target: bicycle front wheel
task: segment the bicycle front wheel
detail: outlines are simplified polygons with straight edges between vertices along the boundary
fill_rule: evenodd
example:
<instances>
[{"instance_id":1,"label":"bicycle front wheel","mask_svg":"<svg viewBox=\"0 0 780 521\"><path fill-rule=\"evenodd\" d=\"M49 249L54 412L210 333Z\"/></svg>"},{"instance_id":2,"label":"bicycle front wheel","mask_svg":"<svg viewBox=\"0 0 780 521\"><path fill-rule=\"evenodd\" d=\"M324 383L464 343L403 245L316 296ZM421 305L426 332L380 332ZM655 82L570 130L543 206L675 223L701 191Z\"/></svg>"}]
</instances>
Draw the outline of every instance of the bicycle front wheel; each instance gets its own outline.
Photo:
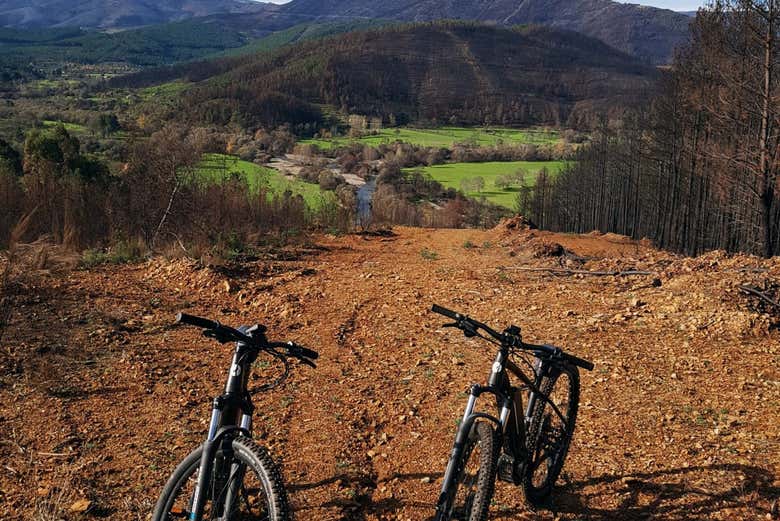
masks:
<instances>
[{"instance_id":1,"label":"bicycle front wheel","mask_svg":"<svg viewBox=\"0 0 780 521\"><path fill-rule=\"evenodd\" d=\"M537 398L531 412L526 442L529 459L527 463L523 484L526 499L532 506L539 506L547 500L563 467L573 433L577 415L580 389L579 373L576 367L569 364L559 364L554 367L551 374L543 379L540 389L550 402ZM555 410L550 404L555 404Z\"/></svg>"},{"instance_id":2,"label":"bicycle front wheel","mask_svg":"<svg viewBox=\"0 0 780 521\"><path fill-rule=\"evenodd\" d=\"M232 451L229 455L219 451L215 459L208 489L204 493L206 502L202 520L239 521L287 521L292 519L280 471L266 450L249 438L241 436L232 440ZM169 479L163 490L155 508L152 521L167 521L190 519L192 500L198 480L199 467L203 448L199 447L182 461Z\"/></svg>"},{"instance_id":3,"label":"bicycle front wheel","mask_svg":"<svg viewBox=\"0 0 780 521\"><path fill-rule=\"evenodd\" d=\"M499 446L498 437L491 425L483 421L478 421L472 426L468 441L464 449L460 459L457 463L455 489L448 509L449 515L448 519L462 521L485 521L488 516L488 511L494 490Z\"/></svg>"}]
</instances>

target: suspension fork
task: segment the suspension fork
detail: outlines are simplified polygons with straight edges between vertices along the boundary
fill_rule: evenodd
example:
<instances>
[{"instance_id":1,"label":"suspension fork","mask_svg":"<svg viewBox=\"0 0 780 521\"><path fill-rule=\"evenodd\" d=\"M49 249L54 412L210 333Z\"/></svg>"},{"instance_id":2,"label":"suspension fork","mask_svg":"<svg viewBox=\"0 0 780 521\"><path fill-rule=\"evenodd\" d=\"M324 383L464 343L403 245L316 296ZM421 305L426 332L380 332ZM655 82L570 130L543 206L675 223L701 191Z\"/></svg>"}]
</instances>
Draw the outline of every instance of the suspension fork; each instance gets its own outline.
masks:
<instances>
[{"instance_id":1,"label":"suspension fork","mask_svg":"<svg viewBox=\"0 0 780 521\"><path fill-rule=\"evenodd\" d=\"M232 451L232 440L239 435L246 435L250 434L240 427L233 425L219 428L213 440L207 440L203 445L203 451L199 468L198 482L192 500L192 504L189 517L190 521L201 521L206 500L206 494L203 492L208 491L211 480L214 460L220 450L221 449L227 452Z\"/></svg>"},{"instance_id":2,"label":"suspension fork","mask_svg":"<svg viewBox=\"0 0 780 521\"><path fill-rule=\"evenodd\" d=\"M243 480L246 469L244 465L234 460L231 465L228 481L227 493L224 506L224 513L227 520L233 511L234 507L239 501L238 496ZM245 409L242 410L242 415L240 425L240 429L246 433L251 433L252 421L252 415L254 408L248 395L245 397Z\"/></svg>"},{"instance_id":3,"label":"suspension fork","mask_svg":"<svg viewBox=\"0 0 780 521\"><path fill-rule=\"evenodd\" d=\"M221 423L225 404L224 397L220 396L214 399L207 438L203 446L198 474L198 481L193 492L190 502L189 517L189 521L198 521L201 519L203 510L205 503L205 498L203 492L208 490L211 472L213 458L217 451L211 449Z\"/></svg>"},{"instance_id":4,"label":"suspension fork","mask_svg":"<svg viewBox=\"0 0 780 521\"><path fill-rule=\"evenodd\" d=\"M200 521L205 505L209 485L212 481L213 463L224 439L225 443L224 449L227 454L232 450L232 438L225 438L225 434L237 432L251 437L252 414L254 409L247 387L251 365L255 358L245 343L238 342L233 356L224 394L214 399L211 418L207 438L203 447L197 483L191 499L189 521ZM233 462L228 476L229 482L225 506L231 508L235 499L238 488L233 485L232 479L240 477L241 465ZM239 411L241 411L240 427L235 425Z\"/></svg>"},{"instance_id":5,"label":"suspension fork","mask_svg":"<svg viewBox=\"0 0 780 521\"><path fill-rule=\"evenodd\" d=\"M458 465L469 440L470 434L476 420L482 418L494 422L501 433L505 432L512 405L511 398L493 386L482 386L475 384L469 389L469 398L460 424L456 435L455 440L445 472L441 491L437 503L435 521L447 521L451 513L452 503L455 490L454 484L458 477ZM474 408L478 397L484 393L494 394L501 401L502 405L499 419L486 413L475 413ZM498 438L503 440L503 435ZM500 451L500 446L495 448Z\"/></svg>"},{"instance_id":6,"label":"suspension fork","mask_svg":"<svg viewBox=\"0 0 780 521\"><path fill-rule=\"evenodd\" d=\"M203 445L197 483L190 502L190 521L200 521L208 495L209 487L212 483L213 475L213 464L221 447L227 455L232 451L232 441L233 435L242 434L246 436L251 436L252 413L254 408L249 398L248 394L241 398L229 392L214 399L210 423L207 438ZM234 478L238 477L241 471L240 464L232 463L228 477L230 486L226 492L225 506L231 508L238 488L233 485ZM240 426L232 425L223 426L223 418L228 417L227 421L231 423L240 409L242 413ZM220 493L214 489L211 493ZM221 507L215 504L215 508Z\"/></svg>"}]
</instances>

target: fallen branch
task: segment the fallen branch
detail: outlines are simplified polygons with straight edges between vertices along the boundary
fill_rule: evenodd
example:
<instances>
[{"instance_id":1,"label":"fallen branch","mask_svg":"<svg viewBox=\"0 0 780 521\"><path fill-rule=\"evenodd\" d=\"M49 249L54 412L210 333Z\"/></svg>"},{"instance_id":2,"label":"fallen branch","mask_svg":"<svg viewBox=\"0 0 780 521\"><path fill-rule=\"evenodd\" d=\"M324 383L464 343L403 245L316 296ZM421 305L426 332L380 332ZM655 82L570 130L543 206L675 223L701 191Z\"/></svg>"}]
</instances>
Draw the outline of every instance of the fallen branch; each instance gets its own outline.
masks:
<instances>
[{"instance_id":1,"label":"fallen branch","mask_svg":"<svg viewBox=\"0 0 780 521\"><path fill-rule=\"evenodd\" d=\"M740 285L739 289L745 293L754 295L760 298L760 299L777 308L780 309L780 303L774 300L764 293L757 288L751 286L745 285Z\"/></svg>"},{"instance_id":2,"label":"fallen branch","mask_svg":"<svg viewBox=\"0 0 780 521\"><path fill-rule=\"evenodd\" d=\"M547 272L555 274L568 275L610 276L635 276L652 275L654 272L636 270L614 271L598 271L582 270L558 268L542 268L520 267L509 267L504 269L516 271L537 272Z\"/></svg>"}]
</instances>

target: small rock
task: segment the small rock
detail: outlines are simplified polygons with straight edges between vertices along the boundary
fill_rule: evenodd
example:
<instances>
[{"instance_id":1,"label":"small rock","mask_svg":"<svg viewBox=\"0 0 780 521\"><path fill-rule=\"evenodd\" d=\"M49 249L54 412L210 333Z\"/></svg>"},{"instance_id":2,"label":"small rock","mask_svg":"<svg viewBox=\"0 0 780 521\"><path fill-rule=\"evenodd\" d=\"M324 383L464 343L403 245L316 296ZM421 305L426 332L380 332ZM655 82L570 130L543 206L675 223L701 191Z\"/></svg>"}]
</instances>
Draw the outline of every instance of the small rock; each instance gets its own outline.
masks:
<instances>
[{"instance_id":1,"label":"small rock","mask_svg":"<svg viewBox=\"0 0 780 521\"><path fill-rule=\"evenodd\" d=\"M69 511L74 513L83 512L87 511L91 505L91 501L85 498L82 498L74 502L70 507Z\"/></svg>"},{"instance_id":2,"label":"small rock","mask_svg":"<svg viewBox=\"0 0 780 521\"><path fill-rule=\"evenodd\" d=\"M429 483L431 482L431 478L427 476L426 476L420 479L421 484L422 483Z\"/></svg>"}]
</instances>

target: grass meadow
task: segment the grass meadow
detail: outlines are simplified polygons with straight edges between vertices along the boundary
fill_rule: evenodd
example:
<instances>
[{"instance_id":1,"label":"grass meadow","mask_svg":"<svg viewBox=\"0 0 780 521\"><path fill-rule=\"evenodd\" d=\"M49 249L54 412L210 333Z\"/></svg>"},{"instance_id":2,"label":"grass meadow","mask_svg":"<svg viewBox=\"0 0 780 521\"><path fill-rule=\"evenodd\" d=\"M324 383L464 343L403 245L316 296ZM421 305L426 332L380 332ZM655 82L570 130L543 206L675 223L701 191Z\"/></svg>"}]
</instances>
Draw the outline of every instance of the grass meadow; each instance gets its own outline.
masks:
<instances>
[{"instance_id":1,"label":"grass meadow","mask_svg":"<svg viewBox=\"0 0 780 521\"><path fill-rule=\"evenodd\" d=\"M466 191L467 196L477 198L485 197L487 200L510 209L515 209L517 195L520 190L520 183L517 179L506 189L495 187L495 181L501 176L513 175L520 171L524 174L522 180L526 186L533 186L538 172L546 167L549 174L555 175L567 165L567 161L516 161L512 162L456 163L443 164L420 168L411 168L406 171L420 170L446 187L450 187L460 190L464 180L480 177L484 180L484 188L480 191Z\"/></svg>"},{"instance_id":2,"label":"grass meadow","mask_svg":"<svg viewBox=\"0 0 780 521\"><path fill-rule=\"evenodd\" d=\"M218 183L230 179L233 175L245 180L251 192L257 193L264 189L270 196L284 193L288 190L297 195L301 195L309 208L314 209L319 208L322 204L335 196L332 192L324 191L320 189L319 185L297 180L290 180L274 169L255 164L230 155L210 153L204 155L196 171L199 180Z\"/></svg>"},{"instance_id":3,"label":"grass meadow","mask_svg":"<svg viewBox=\"0 0 780 521\"><path fill-rule=\"evenodd\" d=\"M469 143L481 146L494 146L502 143L509 144L532 144L539 145L556 143L561 139L559 134L556 130L538 129L480 128L456 127L442 127L429 129L405 127L387 128L357 138L341 137L326 139L309 139L300 141L301 144L309 144L316 145L322 149L328 149L357 142L365 145L374 146L399 141L421 146L449 148L456 143Z\"/></svg>"}]
</instances>

